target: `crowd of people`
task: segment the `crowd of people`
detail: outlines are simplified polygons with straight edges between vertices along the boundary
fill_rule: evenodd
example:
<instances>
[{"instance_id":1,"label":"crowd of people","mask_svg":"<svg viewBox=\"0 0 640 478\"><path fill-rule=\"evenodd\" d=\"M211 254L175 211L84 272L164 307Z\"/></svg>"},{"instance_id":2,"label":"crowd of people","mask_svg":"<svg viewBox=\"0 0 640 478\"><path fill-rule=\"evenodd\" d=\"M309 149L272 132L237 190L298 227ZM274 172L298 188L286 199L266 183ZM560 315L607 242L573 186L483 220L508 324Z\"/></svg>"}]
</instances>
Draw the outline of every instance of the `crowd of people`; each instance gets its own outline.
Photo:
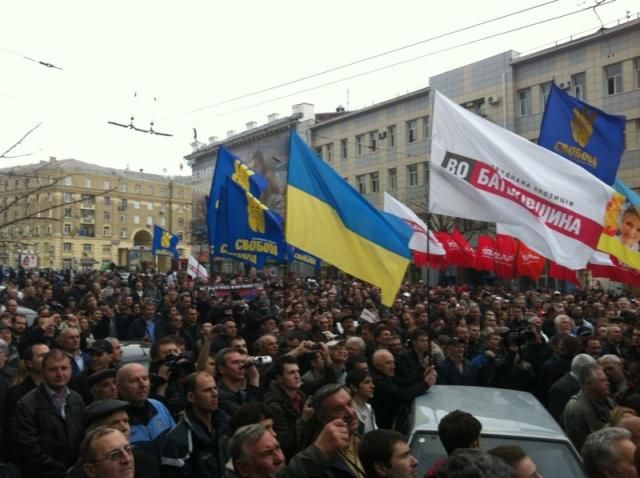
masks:
<instances>
[{"instance_id":1,"label":"crowd of people","mask_svg":"<svg viewBox=\"0 0 640 478\"><path fill-rule=\"evenodd\" d=\"M582 457L587 477L638 477L640 448L640 302L627 295L614 294L597 288L566 293L545 289L510 290L503 286L467 286L431 287L421 283L403 285L392 307L382 307L378 289L349 279L321 279L219 276L210 287L181 274L132 274L126 278L113 271L66 272L13 270L1 279L0 306L0 477L206 477L415 478L418 464L407 443L411 403L436 384L498 387L532 392L558 422ZM540 477L526 450L508 444L480 452L480 421L463 410L454 410L440 421L438 433L447 455L429 467L426 477ZM126 356L129 342L147 343L148 360ZM240 294L248 283L256 284L255 296L242 298Z\"/></svg>"}]
</instances>

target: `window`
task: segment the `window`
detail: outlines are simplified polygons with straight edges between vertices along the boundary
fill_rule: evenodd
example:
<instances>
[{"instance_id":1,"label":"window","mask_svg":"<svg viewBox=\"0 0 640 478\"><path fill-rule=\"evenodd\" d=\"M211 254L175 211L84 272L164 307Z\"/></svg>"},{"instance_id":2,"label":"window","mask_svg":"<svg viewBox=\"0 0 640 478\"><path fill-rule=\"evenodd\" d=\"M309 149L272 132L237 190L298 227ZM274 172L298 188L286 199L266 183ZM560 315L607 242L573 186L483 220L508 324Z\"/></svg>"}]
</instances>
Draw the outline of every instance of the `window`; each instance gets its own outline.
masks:
<instances>
[{"instance_id":1,"label":"window","mask_svg":"<svg viewBox=\"0 0 640 478\"><path fill-rule=\"evenodd\" d=\"M83 244L83 252L89 253L92 252L93 248L92 249L92 244Z\"/></svg>"},{"instance_id":2,"label":"window","mask_svg":"<svg viewBox=\"0 0 640 478\"><path fill-rule=\"evenodd\" d=\"M66 252L72 252L72 243L63 243L63 251Z\"/></svg>"},{"instance_id":3,"label":"window","mask_svg":"<svg viewBox=\"0 0 640 478\"><path fill-rule=\"evenodd\" d=\"M551 90L551 82L547 82L540 85L541 103L541 111L544 111L547 101L549 95Z\"/></svg>"},{"instance_id":4,"label":"window","mask_svg":"<svg viewBox=\"0 0 640 478\"><path fill-rule=\"evenodd\" d=\"M406 122L407 138L407 142L410 143L417 141L417 120L414 119Z\"/></svg>"},{"instance_id":5,"label":"window","mask_svg":"<svg viewBox=\"0 0 640 478\"><path fill-rule=\"evenodd\" d=\"M418 184L418 169L417 164L412 164L414 165L408 165L407 168L407 186L417 186Z\"/></svg>"},{"instance_id":6,"label":"window","mask_svg":"<svg viewBox=\"0 0 640 478\"><path fill-rule=\"evenodd\" d=\"M623 92L622 73L622 66L621 62L616 64L610 65L604 67L605 71L606 83L606 95L614 95Z\"/></svg>"},{"instance_id":7,"label":"window","mask_svg":"<svg viewBox=\"0 0 640 478\"><path fill-rule=\"evenodd\" d=\"M103 200L104 204L104 206L110 206L111 204L111 198L108 196L104 196Z\"/></svg>"},{"instance_id":8,"label":"window","mask_svg":"<svg viewBox=\"0 0 640 478\"><path fill-rule=\"evenodd\" d=\"M343 138L340 142L341 159L345 161L348 157L348 140Z\"/></svg>"},{"instance_id":9,"label":"window","mask_svg":"<svg viewBox=\"0 0 640 478\"><path fill-rule=\"evenodd\" d=\"M72 259L63 259L62 264L62 268L65 269L71 269L72 267Z\"/></svg>"},{"instance_id":10,"label":"window","mask_svg":"<svg viewBox=\"0 0 640 478\"><path fill-rule=\"evenodd\" d=\"M389 147L395 147L396 145L396 125L392 125L387 128L387 137L388 143L387 143Z\"/></svg>"},{"instance_id":11,"label":"window","mask_svg":"<svg viewBox=\"0 0 640 478\"><path fill-rule=\"evenodd\" d=\"M140 216L138 215L134 215L133 218L133 223L136 224L140 224Z\"/></svg>"},{"instance_id":12,"label":"window","mask_svg":"<svg viewBox=\"0 0 640 478\"><path fill-rule=\"evenodd\" d=\"M574 96L578 99L582 101L586 101L586 91L585 87L586 83L585 73L579 73L574 75L573 74L571 81L572 81L573 89Z\"/></svg>"},{"instance_id":13,"label":"window","mask_svg":"<svg viewBox=\"0 0 640 478\"><path fill-rule=\"evenodd\" d=\"M128 206L128 200L126 199L121 199L121 203L118 209L121 210L126 210Z\"/></svg>"},{"instance_id":14,"label":"window","mask_svg":"<svg viewBox=\"0 0 640 478\"><path fill-rule=\"evenodd\" d=\"M329 143L325 145L326 151L326 161L329 163L333 162L333 143Z\"/></svg>"},{"instance_id":15,"label":"window","mask_svg":"<svg viewBox=\"0 0 640 478\"><path fill-rule=\"evenodd\" d=\"M369 137L369 145L368 145L371 152L375 152L377 149L377 147L378 131L376 130L368 133Z\"/></svg>"},{"instance_id":16,"label":"window","mask_svg":"<svg viewBox=\"0 0 640 478\"><path fill-rule=\"evenodd\" d=\"M135 184L134 187L134 192L136 193L140 193L141 191L141 185L139 184Z\"/></svg>"},{"instance_id":17,"label":"window","mask_svg":"<svg viewBox=\"0 0 640 478\"><path fill-rule=\"evenodd\" d=\"M103 226L103 236L106 237L110 237L111 235L111 226L107 225Z\"/></svg>"},{"instance_id":18,"label":"window","mask_svg":"<svg viewBox=\"0 0 640 478\"><path fill-rule=\"evenodd\" d=\"M51 224L47 224L46 227L46 231L44 232L48 235L51 235L53 231L53 228Z\"/></svg>"},{"instance_id":19,"label":"window","mask_svg":"<svg viewBox=\"0 0 640 478\"><path fill-rule=\"evenodd\" d=\"M134 209L140 209L140 201L136 201L132 200L131 203Z\"/></svg>"},{"instance_id":20,"label":"window","mask_svg":"<svg viewBox=\"0 0 640 478\"><path fill-rule=\"evenodd\" d=\"M111 245L106 244L102 246L102 253L105 254L110 254L111 252Z\"/></svg>"},{"instance_id":21,"label":"window","mask_svg":"<svg viewBox=\"0 0 640 478\"><path fill-rule=\"evenodd\" d=\"M357 177L356 175L356 180L357 188L360 194L366 194L366 176L364 175L358 175Z\"/></svg>"},{"instance_id":22,"label":"window","mask_svg":"<svg viewBox=\"0 0 640 478\"><path fill-rule=\"evenodd\" d=\"M85 178L84 181L84 187L87 188L91 188L92 186L92 179L90 178Z\"/></svg>"},{"instance_id":23,"label":"window","mask_svg":"<svg viewBox=\"0 0 640 478\"><path fill-rule=\"evenodd\" d=\"M396 168L390 168L392 169L388 169L388 185L390 190L393 190L397 189L397 172Z\"/></svg>"},{"instance_id":24,"label":"window","mask_svg":"<svg viewBox=\"0 0 640 478\"><path fill-rule=\"evenodd\" d=\"M184 206L182 204L178 204L177 207L177 212L179 213L183 213L184 211Z\"/></svg>"},{"instance_id":25,"label":"window","mask_svg":"<svg viewBox=\"0 0 640 478\"><path fill-rule=\"evenodd\" d=\"M518 91L518 95L519 109L520 116L526 116L531 114L531 90L529 88L522 90Z\"/></svg>"},{"instance_id":26,"label":"window","mask_svg":"<svg viewBox=\"0 0 640 478\"><path fill-rule=\"evenodd\" d=\"M40 225L35 225L34 228L34 233L33 231L34 236L39 236L40 234Z\"/></svg>"},{"instance_id":27,"label":"window","mask_svg":"<svg viewBox=\"0 0 640 478\"><path fill-rule=\"evenodd\" d=\"M147 210L153 210L153 203L149 202L147 204L146 202L147 208Z\"/></svg>"},{"instance_id":28,"label":"window","mask_svg":"<svg viewBox=\"0 0 640 478\"><path fill-rule=\"evenodd\" d=\"M108 211L104 211L103 214L103 220L106 221L110 221L111 219L111 213Z\"/></svg>"},{"instance_id":29,"label":"window","mask_svg":"<svg viewBox=\"0 0 640 478\"><path fill-rule=\"evenodd\" d=\"M72 186L73 184L73 180L71 176L65 176L63 180L63 185L68 186Z\"/></svg>"},{"instance_id":30,"label":"window","mask_svg":"<svg viewBox=\"0 0 640 478\"><path fill-rule=\"evenodd\" d=\"M110 183L110 181L106 180L104 180L103 183L103 189L105 190L109 190L111 188Z\"/></svg>"},{"instance_id":31,"label":"window","mask_svg":"<svg viewBox=\"0 0 640 478\"><path fill-rule=\"evenodd\" d=\"M363 135L359 135L355 137L356 143L356 155L360 157L363 153L363 145L364 139Z\"/></svg>"},{"instance_id":32,"label":"window","mask_svg":"<svg viewBox=\"0 0 640 478\"><path fill-rule=\"evenodd\" d=\"M63 217L66 218L72 218L73 214L73 209L71 208L64 208L64 212Z\"/></svg>"},{"instance_id":33,"label":"window","mask_svg":"<svg viewBox=\"0 0 640 478\"><path fill-rule=\"evenodd\" d=\"M126 228L122 228L120 231L120 238L125 239L127 238L127 230Z\"/></svg>"},{"instance_id":34,"label":"window","mask_svg":"<svg viewBox=\"0 0 640 478\"><path fill-rule=\"evenodd\" d=\"M179 227L183 227L185 222L184 220L185 219L181 217L177 219L177 223Z\"/></svg>"},{"instance_id":35,"label":"window","mask_svg":"<svg viewBox=\"0 0 640 478\"><path fill-rule=\"evenodd\" d=\"M152 225L154 221L153 220L153 216L147 216L146 223L146 225Z\"/></svg>"},{"instance_id":36,"label":"window","mask_svg":"<svg viewBox=\"0 0 640 478\"><path fill-rule=\"evenodd\" d=\"M426 139L430 138L430 116L426 116L422 118L423 123L423 127L424 139Z\"/></svg>"},{"instance_id":37,"label":"window","mask_svg":"<svg viewBox=\"0 0 640 478\"><path fill-rule=\"evenodd\" d=\"M72 225L68 223L64 223L66 224L63 224L63 234L70 234L71 232Z\"/></svg>"},{"instance_id":38,"label":"window","mask_svg":"<svg viewBox=\"0 0 640 478\"><path fill-rule=\"evenodd\" d=\"M370 174L371 193L378 193L379 191L379 174L378 172L374 172Z\"/></svg>"},{"instance_id":39,"label":"window","mask_svg":"<svg viewBox=\"0 0 640 478\"><path fill-rule=\"evenodd\" d=\"M179 199L183 199L184 197L184 190L180 189L179 191L178 189L178 197Z\"/></svg>"},{"instance_id":40,"label":"window","mask_svg":"<svg viewBox=\"0 0 640 478\"><path fill-rule=\"evenodd\" d=\"M160 191L160 196L165 197L166 197L167 193L166 188L161 188Z\"/></svg>"},{"instance_id":41,"label":"window","mask_svg":"<svg viewBox=\"0 0 640 478\"><path fill-rule=\"evenodd\" d=\"M72 202L74 199L73 194L68 192L64 192L63 195L63 202Z\"/></svg>"},{"instance_id":42,"label":"window","mask_svg":"<svg viewBox=\"0 0 640 478\"><path fill-rule=\"evenodd\" d=\"M161 217L160 220L160 226L166 226L166 219L165 217Z\"/></svg>"},{"instance_id":43,"label":"window","mask_svg":"<svg viewBox=\"0 0 640 478\"><path fill-rule=\"evenodd\" d=\"M120 222L123 223L127 222L127 215L123 214L121 215L120 216Z\"/></svg>"},{"instance_id":44,"label":"window","mask_svg":"<svg viewBox=\"0 0 640 478\"><path fill-rule=\"evenodd\" d=\"M119 188L120 192L127 192L128 188L128 187L127 183L122 183Z\"/></svg>"},{"instance_id":45,"label":"window","mask_svg":"<svg viewBox=\"0 0 640 478\"><path fill-rule=\"evenodd\" d=\"M152 195L154 194L154 190L153 186L149 186L148 189L148 195Z\"/></svg>"},{"instance_id":46,"label":"window","mask_svg":"<svg viewBox=\"0 0 640 478\"><path fill-rule=\"evenodd\" d=\"M634 59L634 66L635 82L635 86L636 88L640 88L640 57Z\"/></svg>"}]
</instances>

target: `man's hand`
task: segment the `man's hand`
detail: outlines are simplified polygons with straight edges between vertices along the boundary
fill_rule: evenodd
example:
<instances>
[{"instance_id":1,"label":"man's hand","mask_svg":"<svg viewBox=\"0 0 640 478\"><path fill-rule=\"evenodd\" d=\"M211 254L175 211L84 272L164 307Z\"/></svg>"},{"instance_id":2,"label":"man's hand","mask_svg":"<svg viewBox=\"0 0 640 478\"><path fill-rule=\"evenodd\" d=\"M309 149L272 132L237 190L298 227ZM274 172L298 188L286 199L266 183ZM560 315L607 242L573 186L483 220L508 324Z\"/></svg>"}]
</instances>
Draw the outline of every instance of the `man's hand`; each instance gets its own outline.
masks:
<instances>
[{"instance_id":1,"label":"man's hand","mask_svg":"<svg viewBox=\"0 0 640 478\"><path fill-rule=\"evenodd\" d=\"M424 378L424 382L430 387L432 386L436 383L437 379L437 373L434 367L430 367L425 371Z\"/></svg>"},{"instance_id":2,"label":"man's hand","mask_svg":"<svg viewBox=\"0 0 640 478\"><path fill-rule=\"evenodd\" d=\"M253 360L253 357L250 357L246 360L250 360L249 364L245 370L245 377L247 381L247 384L252 386L259 387L260 381L260 374Z\"/></svg>"},{"instance_id":3,"label":"man's hand","mask_svg":"<svg viewBox=\"0 0 640 478\"><path fill-rule=\"evenodd\" d=\"M350 437L347 425L342 419L337 419L324 426L322 430L314 443L320 450L327 459L331 458L337 453L348 446Z\"/></svg>"}]
</instances>

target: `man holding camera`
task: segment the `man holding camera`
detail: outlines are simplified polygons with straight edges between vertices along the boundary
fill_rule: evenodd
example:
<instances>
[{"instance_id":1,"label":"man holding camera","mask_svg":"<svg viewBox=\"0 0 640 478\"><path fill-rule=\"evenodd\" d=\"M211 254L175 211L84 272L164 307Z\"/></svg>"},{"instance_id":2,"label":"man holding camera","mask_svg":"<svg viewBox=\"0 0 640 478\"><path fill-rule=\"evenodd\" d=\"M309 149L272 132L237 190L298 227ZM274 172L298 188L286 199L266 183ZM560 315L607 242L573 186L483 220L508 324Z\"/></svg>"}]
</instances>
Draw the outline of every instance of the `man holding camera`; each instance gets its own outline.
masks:
<instances>
[{"instance_id":1,"label":"man holding camera","mask_svg":"<svg viewBox=\"0 0 640 478\"><path fill-rule=\"evenodd\" d=\"M219 408L231 417L241 405L250 401L262 401L262 395L260 391L260 375L253 359L247 356L246 354L235 348L224 348L216 354L215 360L218 382Z\"/></svg>"}]
</instances>

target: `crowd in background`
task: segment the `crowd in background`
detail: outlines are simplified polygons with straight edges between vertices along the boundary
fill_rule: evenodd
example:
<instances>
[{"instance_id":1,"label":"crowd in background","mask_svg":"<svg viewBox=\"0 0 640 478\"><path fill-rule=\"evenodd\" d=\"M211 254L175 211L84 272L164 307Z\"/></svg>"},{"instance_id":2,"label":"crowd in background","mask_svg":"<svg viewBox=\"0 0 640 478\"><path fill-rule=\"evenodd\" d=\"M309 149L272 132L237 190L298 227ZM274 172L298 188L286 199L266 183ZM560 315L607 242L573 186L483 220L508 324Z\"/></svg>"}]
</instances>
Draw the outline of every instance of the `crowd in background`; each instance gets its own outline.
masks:
<instances>
[{"instance_id":1,"label":"crowd in background","mask_svg":"<svg viewBox=\"0 0 640 478\"><path fill-rule=\"evenodd\" d=\"M323 476L353 478L415 475L415 459L406 454L399 475L390 473L396 448L405 446L411 402L435 384L498 387L532 392L558 422L584 459L588 476L604 476L602 449L620 443L614 466L628 466L623 476L635 476L634 451L640 440L640 303L629 294L619 295L597 288L565 294L547 289L512 290L502 286L465 286L431 287L421 283L403 285L392 307L381 306L379 290L350 279L277 278L239 275L218 276L210 287L182 274L120 274L116 272L27 271L7 270L0 294L0 475L33 477L186 476ZM427 476L456 476L456 467L482 463L492 470L487 476L525 476L522 466L535 466L522 450L475 451L480 432L474 418L460 410L450 421L458 436L447 443L446 423L439 436L448 454ZM127 356L127 344L133 341L149 344L149 360ZM507 475L497 469L507 463Z\"/></svg>"}]
</instances>

